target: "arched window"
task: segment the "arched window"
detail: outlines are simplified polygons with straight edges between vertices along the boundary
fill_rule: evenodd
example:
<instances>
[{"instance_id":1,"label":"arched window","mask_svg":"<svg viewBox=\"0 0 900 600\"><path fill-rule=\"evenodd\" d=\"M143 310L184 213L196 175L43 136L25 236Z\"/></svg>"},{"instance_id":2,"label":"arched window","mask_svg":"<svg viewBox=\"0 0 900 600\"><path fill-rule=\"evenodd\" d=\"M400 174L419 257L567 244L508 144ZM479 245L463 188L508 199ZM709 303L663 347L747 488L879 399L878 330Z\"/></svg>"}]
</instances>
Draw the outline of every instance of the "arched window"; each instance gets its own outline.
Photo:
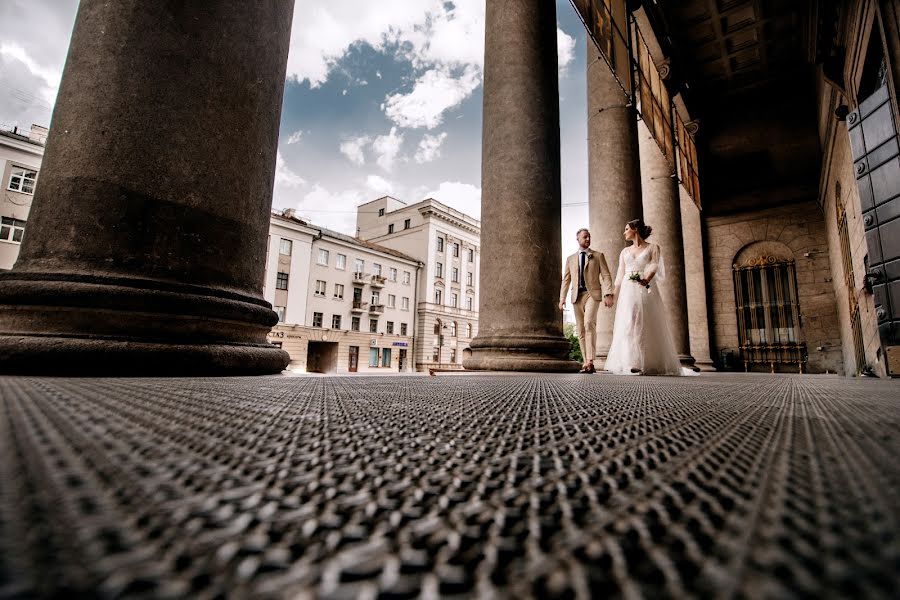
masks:
<instances>
[{"instance_id":1,"label":"arched window","mask_svg":"<svg viewBox=\"0 0 900 600\"><path fill-rule=\"evenodd\" d=\"M456 323L455 321L450 323L450 331L449 333L450 337L456 337L457 333L457 321Z\"/></svg>"},{"instance_id":2,"label":"arched window","mask_svg":"<svg viewBox=\"0 0 900 600\"><path fill-rule=\"evenodd\" d=\"M776 365L796 365L801 373L807 358L806 345L801 340L800 317L794 261L790 258L778 258L772 255L760 255L755 257L736 260L733 269L736 308L741 358L747 371L753 365L767 365L772 372L776 372ZM747 256L746 250L738 254Z\"/></svg>"},{"instance_id":3,"label":"arched window","mask_svg":"<svg viewBox=\"0 0 900 600\"><path fill-rule=\"evenodd\" d=\"M472 327L471 323L467 323L465 329L466 334L466 338L471 338L472 336Z\"/></svg>"}]
</instances>

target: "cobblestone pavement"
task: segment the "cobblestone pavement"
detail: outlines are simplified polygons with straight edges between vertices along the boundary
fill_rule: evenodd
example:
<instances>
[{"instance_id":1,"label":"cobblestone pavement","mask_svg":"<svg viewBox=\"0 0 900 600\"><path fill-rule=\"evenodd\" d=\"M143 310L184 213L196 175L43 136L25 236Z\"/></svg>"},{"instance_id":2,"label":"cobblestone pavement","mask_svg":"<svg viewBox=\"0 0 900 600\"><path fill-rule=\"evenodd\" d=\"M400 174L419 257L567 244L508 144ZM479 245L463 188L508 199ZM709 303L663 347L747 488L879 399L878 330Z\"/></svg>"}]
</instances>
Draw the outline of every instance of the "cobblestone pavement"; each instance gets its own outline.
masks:
<instances>
[{"instance_id":1,"label":"cobblestone pavement","mask_svg":"<svg viewBox=\"0 0 900 600\"><path fill-rule=\"evenodd\" d=\"M0 378L0 597L150 597L434 598L478 596L503 598L676 597L897 597L900 577L900 382L814 377L715 374L692 378L619 378L608 375L288 378L106 379Z\"/></svg>"}]
</instances>

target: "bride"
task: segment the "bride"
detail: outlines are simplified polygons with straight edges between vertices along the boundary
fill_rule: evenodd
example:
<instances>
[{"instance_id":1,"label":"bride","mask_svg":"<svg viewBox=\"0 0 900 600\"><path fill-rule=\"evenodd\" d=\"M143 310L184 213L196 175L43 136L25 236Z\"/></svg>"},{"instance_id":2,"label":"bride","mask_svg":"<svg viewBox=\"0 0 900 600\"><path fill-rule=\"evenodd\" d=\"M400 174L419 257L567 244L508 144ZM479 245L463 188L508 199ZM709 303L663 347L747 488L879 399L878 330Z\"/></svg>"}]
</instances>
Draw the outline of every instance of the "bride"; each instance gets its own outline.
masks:
<instances>
[{"instance_id":1,"label":"bride","mask_svg":"<svg viewBox=\"0 0 900 600\"><path fill-rule=\"evenodd\" d=\"M641 218L626 223L624 237L633 244L621 251L614 289L614 297L617 304L611 344L605 365L605 370L619 374L673 375L696 375L697 373L681 366L667 322L665 309L657 286L664 278L664 268L659 246L646 241L652 230Z\"/></svg>"}]
</instances>

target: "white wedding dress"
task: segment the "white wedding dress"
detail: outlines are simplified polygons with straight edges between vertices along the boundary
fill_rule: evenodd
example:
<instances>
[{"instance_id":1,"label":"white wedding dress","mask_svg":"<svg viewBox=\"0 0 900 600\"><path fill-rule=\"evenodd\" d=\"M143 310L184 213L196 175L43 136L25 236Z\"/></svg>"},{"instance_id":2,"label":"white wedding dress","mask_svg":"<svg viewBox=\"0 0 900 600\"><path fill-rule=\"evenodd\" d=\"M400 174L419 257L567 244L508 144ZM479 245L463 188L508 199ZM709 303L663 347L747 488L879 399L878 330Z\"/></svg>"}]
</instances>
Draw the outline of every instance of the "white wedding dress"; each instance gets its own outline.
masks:
<instances>
[{"instance_id":1,"label":"white wedding dress","mask_svg":"<svg viewBox=\"0 0 900 600\"><path fill-rule=\"evenodd\" d=\"M676 353L672 336L668 326L665 309L658 287L664 281L664 268L658 244L649 245L635 254L630 246L624 249L620 254L615 286L620 290L617 300L612 340L604 369L614 374L677 375L698 375L692 370L682 367ZM638 274L643 279L655 274L648 288L628 278L633 274Z\"/></svg>"}]
</instances>

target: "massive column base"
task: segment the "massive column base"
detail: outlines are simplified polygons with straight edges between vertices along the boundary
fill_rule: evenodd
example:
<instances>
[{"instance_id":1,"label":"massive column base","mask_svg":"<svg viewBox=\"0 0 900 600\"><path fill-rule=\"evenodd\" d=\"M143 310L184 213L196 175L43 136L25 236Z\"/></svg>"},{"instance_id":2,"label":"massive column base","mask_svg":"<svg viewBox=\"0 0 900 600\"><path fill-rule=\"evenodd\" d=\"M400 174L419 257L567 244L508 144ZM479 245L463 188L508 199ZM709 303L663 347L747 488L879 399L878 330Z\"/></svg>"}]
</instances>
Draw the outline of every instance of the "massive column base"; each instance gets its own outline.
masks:
<instances>
[{"instance_id":1,"label":"massive column base","mask_svg":"<svg viewBox=\"0 0 900 600\"><path fill-rule=\"evenodd\" d=\"M288 365L290 355L266 342L266 334L278 319L267 303L260 299L220 289L171 283L157 280L67 274L23 273L15 272L0 274L0 373L13 374L105 375L110 376L135 375L165 376L174 375L241 375L278 373Z\"/></svg>"},{"instance_id":2,"label":"massive column base","mask_svg":"<svg viewBox=\"0 0 900 600\"><path fill-rule=\"evenodd\" d=\"M564 338L552 336L540 337L494 336L474 339L471 344L472 356L463 362L463 367L468 370L497 371L545 372L575 372L582 368L580 364L568 358L570 343Z\"/></svg>"}]
</instances>

